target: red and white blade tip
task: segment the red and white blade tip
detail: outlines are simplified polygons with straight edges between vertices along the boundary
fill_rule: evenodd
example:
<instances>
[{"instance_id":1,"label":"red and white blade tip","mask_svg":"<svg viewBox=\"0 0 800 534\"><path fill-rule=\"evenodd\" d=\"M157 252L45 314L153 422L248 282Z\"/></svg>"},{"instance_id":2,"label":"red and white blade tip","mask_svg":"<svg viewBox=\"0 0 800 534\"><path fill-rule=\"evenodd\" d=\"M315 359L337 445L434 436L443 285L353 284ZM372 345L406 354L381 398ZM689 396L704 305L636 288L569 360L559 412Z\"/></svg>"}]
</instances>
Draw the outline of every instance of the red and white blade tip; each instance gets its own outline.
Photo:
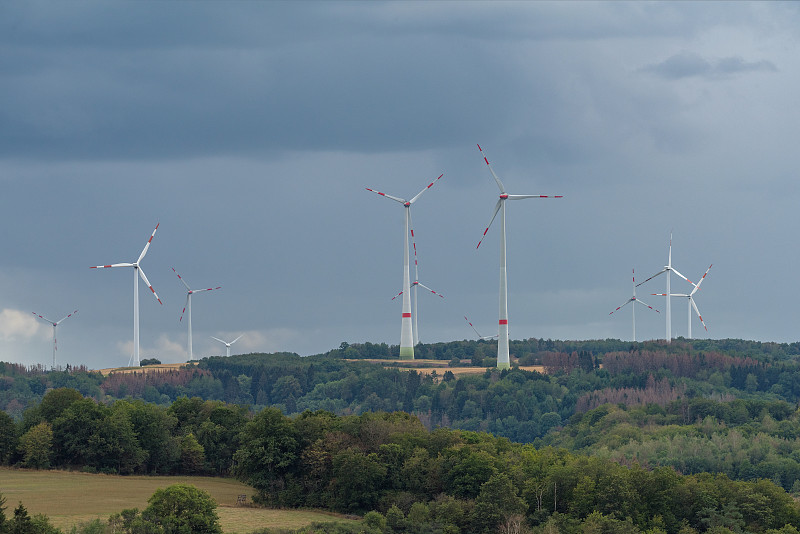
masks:
<instances>
[{"instance_id":1,"label":"red and white blade tip","mask_svg":"<svg viewBox=\"0 0 800 534\"><path fill-rule=\"evenodd\" d=\"M436 182L437 181L443 177L443 173L442 173L425 188L428 189L433 186Z\"/></svg>"},{"instance_id":2,"label":"red and white blade tip","mask_svg":"<svg viewBox=\"0 0 800 534\"><path fill-rule=\"evenodd\" d=\"M480 245L488 232L489 228L490 227L487 227L484 232L482 237L476 247L476 249L480 247Z\"/></svg>"},{"instance_id":3,"label":"red and white blade tip","mask_svg":"<svg viewBox=\"0 0 800 534\"><path fill-rule=\"evenodd\" d=\"M483 152L482 149L479 144L476 143L479 149L479 150L483 156L485 161L488 166L489 164L488 160L486 156Z\"/></svg>"},{"instance_id":4,"label":"red and white blade tip","mask_svg":"<svg viewBox=\"0 0 800 534\"><path fill-rule=\"evenodd\" d=\"M163 305L163 303L156 293L152 287L153 286L149 286L149 288L154 295L156 299L157 299L159 303Z\"/></svg>"},{"instance_id":5,"label":"red and white blade tip","mask_svg":"<svg viewBox=\"0 0 800 534\"><path fill-rule=\"evenodd\" d=\"M160 221L156 226L148 242L149 243L151 242L160 224Z\"/></svg>"}]
</instances>

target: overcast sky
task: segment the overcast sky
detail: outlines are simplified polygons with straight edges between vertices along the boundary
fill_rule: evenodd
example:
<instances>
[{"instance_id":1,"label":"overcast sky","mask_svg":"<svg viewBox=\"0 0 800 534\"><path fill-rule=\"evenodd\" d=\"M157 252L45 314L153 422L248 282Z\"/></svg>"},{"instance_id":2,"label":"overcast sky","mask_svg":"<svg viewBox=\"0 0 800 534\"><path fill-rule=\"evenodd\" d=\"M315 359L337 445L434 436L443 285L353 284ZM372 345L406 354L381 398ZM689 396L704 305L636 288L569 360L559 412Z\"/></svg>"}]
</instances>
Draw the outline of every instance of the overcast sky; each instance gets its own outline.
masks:
<instances>
[{"instance_id":1,"label":"overcast sky","mask_svg":"<svg viewBox=\"0 0 800 534\"><path fill-rule=\"evenodd\" d=\"M631 268L641 281L665 266L672 230L674 267L693 280L714 264L695 299L709 331L694 319L694 337L798 341L798 246L800 83L800 3L609 2L47 2L0 2L0 348L0 361L51 364L53 330L30 312L55 319L80 310L58 327L59 361L96 368L125 365L132 352L132 269L89 270L92 265L135 261L157 223L159 228L142 266L164 305L140 283L141 355L176 363L187 359L185 322L178 321L187 293L170 268L174 267L193 288L223 286L193 298L194 356L224 354L224 347L209 337L242 337L232 352L293 351L306 356L337 347L342 341L399 343L402 275L403 208L368 191L366 187L409 199L443 172L444 176L412 206L422 283L446 296L418 295L421 342L474 338L465 314L484 336L497 332L499 230L497 220L478 251L476 245L491 216L499 192L476 146L479 142L510 194L565 195L561 200L523 200L508 204L509 313L511 338L631 339L631 306L608 316L631 295ZM664 276L638 288L638 297L662 312L637 308L637 339L664 338L664 308ZM673 335L687 334L687 302L673 300ZM673 276L673 292L685 292L689 285Z\"/></svg>"}]
</instances>

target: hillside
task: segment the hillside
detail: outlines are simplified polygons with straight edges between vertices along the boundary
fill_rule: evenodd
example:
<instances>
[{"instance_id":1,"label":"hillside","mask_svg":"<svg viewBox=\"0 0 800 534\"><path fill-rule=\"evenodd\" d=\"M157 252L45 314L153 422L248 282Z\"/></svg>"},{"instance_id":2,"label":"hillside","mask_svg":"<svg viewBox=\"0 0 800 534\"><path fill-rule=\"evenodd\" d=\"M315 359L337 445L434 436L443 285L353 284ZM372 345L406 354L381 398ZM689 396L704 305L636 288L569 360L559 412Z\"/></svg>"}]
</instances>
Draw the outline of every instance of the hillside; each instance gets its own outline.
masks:
<instances>
[{"instance_id":1,"label":"hillside","mask_svg":"<svg viewBox=\"0 0 800 534\"><path fill-rule=\"evenodd\" d=\"M529 340L515 343L513 369L498 371L487 356L491 342L458 342L419 347L419 353L439 357L411 362L390 359L391 346L343 345L325 354L307 357L289 353L251 354L203 359L188 366L166 366L102 373L81 369L53 372L0 363L0 437L0 463L34 466L40 464L124 474L234 474L254 487L261 502L289 506L321 507L350 514L378 510L386 522L398 512L408 521L417 505L416 524L449 525L466 532L487 529L479 504L492 502L485 490L514 495L527 525L573 533L590 524L614 531L629 521L631 531L677 532L684 527L704 532L715 525L746 533L783 528L782 519L800 529L800 511L784 491L800 494L800 367L796 346L731 340L631 344L614 340L579 342ZM675 494L661 494L658 510L636 498L652 485L667 484ZM51 434L52 445L39 456L31 456L31 432ZM445 514L441 497L462 516L460 522ZM762 508L766 502L790 506L782 511ZM510 509L496 513L508 519L515 516ZM749 502L747 496L760 495L767 501ZM687 505L697 499L705 503L701 509Z\"/></svg>"}]
</instances>

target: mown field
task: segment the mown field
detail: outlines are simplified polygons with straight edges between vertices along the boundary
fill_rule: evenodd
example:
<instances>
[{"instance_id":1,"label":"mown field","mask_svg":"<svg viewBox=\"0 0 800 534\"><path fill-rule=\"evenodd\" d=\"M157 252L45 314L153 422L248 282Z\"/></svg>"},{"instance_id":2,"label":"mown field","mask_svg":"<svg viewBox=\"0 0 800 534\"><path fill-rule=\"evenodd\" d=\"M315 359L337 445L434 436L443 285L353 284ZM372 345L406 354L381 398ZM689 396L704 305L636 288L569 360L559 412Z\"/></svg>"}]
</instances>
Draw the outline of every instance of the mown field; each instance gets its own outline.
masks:
<instances>
[{"instance_id":1,"label":"mown field","mask_svg":"<svg viewBox=\"0 0 800 534\"><path fill-rule=\"evenodd\" d=\"M189 365L193 365L195 364L179 363L171 363L169 364L165 364L149 365L141 367L121 367L100 369L98 370L104 377L112 373L126 373L157 372L173 370Z\"/></svg>"},{"instance_id":2,"label":"mown field","mask_svg":"<svg viewBox=\"0 0 800 534\"><path fill-rule=\"evenodd\" d=\"M403 370L415 370L422 374L429 375L435 371L440 377L447 371L451 371L457 377L463 375L483 374L487 371L487 367L449 367L449 361L442 360L420 359L411 360L373 359L349 359L345 361L356 362L367 362L382 365L388 368L395 368ZM533 366L519 366L520 369L528 371L535 371L541 373L545 373L545 367L541 365L535 365Z\"/></svg>"},{"instance_id":3,"label":"mown field","mask_svg":"<svg viewBox=\"0 0 800 534\"><path fill-rule=\"evenodd\" d=\"M78 524L98 518L104 521L111 515L127 508L145 509L147 501L156 489L179 483L192 484L208 492L218 503L217 510L223 530L227 534L245 534L264 527L296 529L316 521L348 521L335 515L322 512L305 510L276 510L237 505L238 495L247 495L247 502L251 503L252 488L232 479L201 477L120 476L60 471L42 471L0 468L0 492L6 498L7 514L21 501L32 515L40 513L47 515L54 526L64 530Z\"/></svg>"}]
</instances>

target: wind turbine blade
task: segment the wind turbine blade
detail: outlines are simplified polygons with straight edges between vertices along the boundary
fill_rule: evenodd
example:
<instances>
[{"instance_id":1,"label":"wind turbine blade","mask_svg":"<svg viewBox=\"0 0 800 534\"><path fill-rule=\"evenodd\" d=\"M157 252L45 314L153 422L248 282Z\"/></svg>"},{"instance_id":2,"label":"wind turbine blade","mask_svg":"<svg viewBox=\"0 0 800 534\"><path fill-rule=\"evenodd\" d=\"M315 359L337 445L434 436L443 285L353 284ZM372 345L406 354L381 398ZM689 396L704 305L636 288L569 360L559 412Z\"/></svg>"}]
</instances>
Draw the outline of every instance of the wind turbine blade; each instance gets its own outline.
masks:
<instances>
[{"instance_id":1,"label":"wind turbine blade","mask_svg":"<svg viewBox=\"0 0 800 534\"><path fill-rule=\"evenodd\" d=\"M622 308L631 302L632 302L636 299L633 298L630 298L623 304L618 307L614 310L609 313L609 315L613 314L614 313Z\"/></svg>"},{"instance_id":2,"label":"wind turbine blade","mask_svg":"<svg viewBox=\"0 0 800 534\"><path fill-rule=\"evenodd\" d=\"M50 324L55 324L54 322L41 315L36 313L37 312L33 312L31 313Z\"/></svg>"},{"instance_id":3,"label":"wind turbine blade","mask_svg":"<svg viewBox=\"0 0 800 534\"><path fill-rule=\"evenodd\" d=\"M712 263L703 275L700 280L696 285L694 290L691 293L691 295L695 295L694 294L698 289L699 291L700 286L708 273L713 264Z\"/></svg>"},{"instance_id":4,"label":"wind turbine blade","mask_svg":"<svg viewBox=\"0 0 800 534\"><path fill-rule=\"evenodd\" d=\"M659 272L636 285L636 287L638 287L642 285L648 281L664 273L669 269L665 268Z\"/></svg>"},{"instance_id":5,"label":"wind turbine blade","mask_svg":"<svg viewBox=\"0 0 800 534\"><path fill-rule=\"evenodd\" d=\"M55 324L56 325L60 324L62 322L66 319L70 317L78 312L78 310L74 310L73 312L57 321Z\"/></svg>"},{"instance_id":6,"label":"wind turbine blade","mask_svg":"<svg viewBox=\"0 0 800 534\"><path fill-rule=\"evenodd\" d=\"M409 201L409 204L413 204L421 195L435 184L438 180L442 178L443 174L441 174L427 186L423 189Z\"/></svg>"},{"instance_id":7,"label":"wind turbine blade","mask_svg":"<svg viewBox=\"0 0 800 534\"><path fill-rule=\"evenodd\" d=\"M89 268L96 269L108 268L119 267L132 267L135 265L131 263L119 263L117 264L104 265L98 266L93 266Z\"/></svg>"},{"instance_id":8,"label":"wind turbine blade","mask_svg":"<svg viewBox=\"0 0 800 534\"><path fill-rule=\"evenodd\" d=\"M144 272L141 267L138 268L139 274L140 276L145 283L151 291L159 303L163 305L163 303L154 290L152 286L149 282Z\"/></svg>"},{"instance_id":9,"label":"wind turbine blade","mask_svg":"<svg viewBox=\"0 0 800 534\"><path fill-rule=\"evenodd\" d=\"M486 163L502 194L505 194L505 189L504 185L494 172L485 154L478 143L478 148Z\"/></svg>"},{"instance_id":10,"label":"wind turbine blade","mask_svg":"<svg viewBox=\"0 0 800 534\"><path fill-rule=\"evenodd\" d=\"M417 252L415 238L415 233L413 227L411 212L410 207L408 210L409 223L409 227L413 249L414 255L415 278L415 282L418 278L418 265Z\"/></svg>"},{"instance_id":11,"label":"wind turbine blade","mask_svg":"<svg viewBox=\"0 0 800 534\"><path fill-rule=\"evenodd\" d=\"M231 342L230 341L230 345L234 344L236 342L242 337L243 337L243 334L239 336Z\"/></svg>"},{"instance_id":12,"label":"wind turbine blade","mask_svg":"<svg viewBox=\"0 0 800 534\"><path fill-rule=\"evenodd\" d=\"M219 342L227 345L227 342L224 341L220 339L213 336L209 336L213 339L218 341Z\"/></svg>"},{"instance_id":13,"label":"wind turbine blade","mask_svg":"<svg viewBox=\"0 0 800 534\"><path fill-rule=\"evenodd\" d=\"M391 300L395 300L395 299L403 294L403 291L401 291L401 292L394 296Z\"/></svg>"},{"instance_id":14,"label":"wind turbine blade","mask_svg":"<svg viewBox=\"0 0 800 534\"><path fill-rule=\"evenodd\" d=\"M694 299L690 299L693 308L704 327L707 332L707 328L699 311L694 301Z\"/></svg>"},{"instance_id":15,"label":"wind turbine blade","mask_svg":"<svg viewBox=\"0 0 800 534\"><path fill-rule=\"evenodd\" d=\"M191 290L190 293L194 294L197 293L211 291L222 288L220 287L222 286L218 286L213 288L208 288L195 290Z\"/></svg>"},{"instance_id":16,"label":"wind turbine blade","mask_svg":"<svg viewBox=\"0 0 800 534\"><path fill-rule=\"evenodd\" d=\"M669 247L668 264L671 268L671 255L672 237L672 230L670 233Z\"/></svg>"},{"instance_id":17,"label":"wind turbine blade","mask_svg":"<svg viewBox=\"0 0 800 534\"><path fill-rule=\"evenodd\" d=\"M515 200L531 198L563 198L563 195L509 195L506 197L510 200Z\"/></svg>"},{"instance_id":18,"label":"wind turbine blade","mask_svg":"<svg viewBox=\"0 0 800 534\"><path fill-rule=\"evenodd\" d=\"M690 280L675 269L673 268L670 269L677 275L682 278L686 281L692 285L696 287L696 284L695 284Z\"/></svg>"},{"instance_id":19,"label":"wind turbine blade","mask_svg":"<svg viewBox=\"0 0 800 534\"><path fill-rule=\"evenodd\" d=\"M476 334L479 338L483 339L480 334L474 326L468 319L466 316L464 316L465 320L475 332Z\"/></svg>"},{"instance_id":20,"label":"wind turbine blade","mask_svg":"<svg viewBox=\"0 0 800 534\"><path fill-rule=\"evenodd\" d=\"M659 310L649 305L637 298L634 298L635 302L638 302L655 311L659 313L660 313Z\"/></svg>"},{"instance_id":21,"label":"wind turbine blade","mask_svg":"<svg viewBox=\"0 0 800 534\"><path fill-rule=\"evenodd\" d=\"M173 266L172 269L175 273L179 279L181 281L188 291L191 291L191 289L185 281L181 276L175 269Z\"/></svg>"},{"instance_id":22,"label":"wind turbine blade","mask_svg":"<svg viewBox=\"0 0 800 534\"><path fill-rule=\"evenodd\" d=\"M438 297L443 298L445 297L441 294L424 285L425 284L418 283L419 286L424 288L435 295L440 296Z\"/></svg>"},{"instance_id":23,"label":"wind turbine blade","mask_svg":"<svg viewBox=\"0 0 800 534\"><path fill-rule=\"evenodd\" d=\"M189 303L190 295L190 293L187 293L187 298L180 316L179 321L180 322L182 322L182 318L184 314Z\"/></svg>"},{"instance_id":24,"label":"wind turbine blade","mask_svg":"<svg viewBox=\"0 0 800 534\"><path fill-rule=\"evenodd\" d=\"M160 224L158 222L153 232L148 240L139 257L136 263L140 263L143 259L144 258L158 228Z\"/></svg>"},{"instance_id":25,"label":"wind turbine blade","mask_svg":"<svg viewBox=\"0 0 800 534\"><path fill-rule=\"evenodd\" d=\"M364 188L367 190L373 192L377 194L404 204L407 202L403 199L386 194L369 188Z\"/></svg>"},{"instance_id":26,"label":"wind turbine blade","mask_svg":"<svg viewBox=\"0 0 800 534\"><path fill-rule=\"evenodd\" d=\"M477 250L485 237L488 231L496 217L497 214L500 209L502 201L500 198L497 202L494 212L489 224L483 234L476 248Z\"/></svg>"}]
</instances>

